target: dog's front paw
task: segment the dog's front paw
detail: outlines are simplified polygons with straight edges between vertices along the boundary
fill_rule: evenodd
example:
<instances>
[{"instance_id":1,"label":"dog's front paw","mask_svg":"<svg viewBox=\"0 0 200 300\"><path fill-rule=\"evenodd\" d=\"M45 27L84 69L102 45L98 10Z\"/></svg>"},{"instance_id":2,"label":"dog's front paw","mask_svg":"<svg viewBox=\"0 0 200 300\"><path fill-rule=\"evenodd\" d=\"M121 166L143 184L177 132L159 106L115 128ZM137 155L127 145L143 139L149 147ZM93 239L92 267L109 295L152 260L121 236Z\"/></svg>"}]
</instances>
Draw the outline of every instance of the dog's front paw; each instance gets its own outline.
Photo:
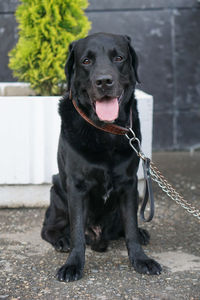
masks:
<instances>
[{"instance_id":1,"label":"dog's front paw","mask_svg":"<svg viewBox=\"0 0 200 300\"><path fill-rule=\"evenodd\" d=\"M78 280L82 278L82 271L79 266L78 267L75 263L74 265L65 264L58 270L57 275L57 279L60 281L68 282Z\"/></svg>"},{"instance_id":2,"label":"dog's front paw","mask_svg":"<svg viewBox=\"0 0 200 300\"><path fill-rule=\"evenodd\" d=\"M134 268L138 273L152 275L157 275L161 274L162 269L159 263L158 264L155 260L148 258L144 258L146 259L135 259L133 262L133 266Z\"/></svg>"}]
</instances>

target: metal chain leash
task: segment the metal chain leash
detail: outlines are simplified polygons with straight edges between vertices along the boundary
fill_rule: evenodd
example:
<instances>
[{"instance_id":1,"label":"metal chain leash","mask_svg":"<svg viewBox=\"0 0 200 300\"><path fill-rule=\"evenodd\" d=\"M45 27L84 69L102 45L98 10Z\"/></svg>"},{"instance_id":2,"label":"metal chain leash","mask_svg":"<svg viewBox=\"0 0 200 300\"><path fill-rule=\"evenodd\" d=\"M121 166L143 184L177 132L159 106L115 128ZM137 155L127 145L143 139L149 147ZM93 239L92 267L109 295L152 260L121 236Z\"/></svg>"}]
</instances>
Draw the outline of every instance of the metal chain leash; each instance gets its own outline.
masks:
<instances>
[{"instance_id":1,"label":"metal chain leash","mask_svg":"<svg viewBox=\"0 0 200 300\"><path fill-rule=\"evenodd\" d=\"M184 208L187 212L191 214L199 220L200 220L200 210L197 209L193 206L187 201L172 187L161 173L154 164L152 161L150 164L150 171L152 180L156 182L163 191L164 192L174 201L179 205Z\"/></svg>"},{"instance_id":2,"label":"metal chain leash","mask_svg":"<svg viewBox=\"0 0 200 300\"><path fill-rule=\"evenodd\" d=\"M200 220L200 210L198 209L197 209L193 206L180 195L172 186L161 173L158 169L153 162L150 162L150 172L152 180L157 183L160 188L174 201L188 212L199 220ZM141 145L139 140L136 136L134 132L130 127L129 129L131 136L128 134L125 135L129 141L129 143L131 147L141 159L145 161L147 158L144 154L141 149ZM132 143L136 142L138 147L136 148ZM136 149L138 148L139 150Z\"/></svg>"}]
</instances>

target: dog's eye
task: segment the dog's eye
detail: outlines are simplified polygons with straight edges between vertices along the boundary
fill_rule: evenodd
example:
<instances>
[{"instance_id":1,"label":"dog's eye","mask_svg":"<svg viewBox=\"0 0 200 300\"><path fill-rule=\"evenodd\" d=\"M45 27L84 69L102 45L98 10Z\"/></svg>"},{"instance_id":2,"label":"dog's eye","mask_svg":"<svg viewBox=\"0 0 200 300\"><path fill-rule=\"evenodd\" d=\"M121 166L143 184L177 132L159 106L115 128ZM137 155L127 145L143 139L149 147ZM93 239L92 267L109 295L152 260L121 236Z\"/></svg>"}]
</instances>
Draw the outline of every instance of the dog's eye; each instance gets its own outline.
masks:
<instances>
[{"instance_id":1,"label":"dog's eye","mask_svg":"<svg viewBox=\"0 0 200 300\"><path fill-rule=\"evenodd\" d=\"M121 62L123 59L123 57L121 56L117 56L117 58L116 56L114 60L117 62Z\"/></svg>"},{"instance_id":2,"label":"dog's eye","mask_svg":"<svg viewBox=\"0 0 200 300\"><path fill-rule=\"evenodd\" d=\"M88 65L92 62L91 61L89 58L85 58L82 62L82 64L87 65Z\"/></svg>"}]
</instances>

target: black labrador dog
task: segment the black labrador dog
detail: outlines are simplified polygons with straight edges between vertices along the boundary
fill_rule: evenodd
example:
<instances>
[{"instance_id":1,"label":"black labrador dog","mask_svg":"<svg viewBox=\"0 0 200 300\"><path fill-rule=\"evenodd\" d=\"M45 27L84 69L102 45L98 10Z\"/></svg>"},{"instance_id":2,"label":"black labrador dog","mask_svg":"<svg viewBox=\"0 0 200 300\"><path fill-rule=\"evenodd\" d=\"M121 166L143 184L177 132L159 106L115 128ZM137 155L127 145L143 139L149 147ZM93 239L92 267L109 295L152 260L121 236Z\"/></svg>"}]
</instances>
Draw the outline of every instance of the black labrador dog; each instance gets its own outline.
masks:
<instances>
[{"instance_id":1,"label":"black labrador dog","mask_svg":"<svg viewBox=\"0 0 200 300\"><path fill-rule=\"evenodd\" d=\"M98 33L72 43L69 49L70 53L65 68L68 84L68 91L59 104L59 113L61 117L61 130L58 151L58 160L59 174L54 176L51 191L50 205L47 210L42 230L42 238L51 243L57 251L69 252L66 263L57 271L57 278L61 281L73 281L82 278L85 261L85 248L88 243L94 251L105 251L109 241L124 236L130 261L136 271L145 274L161 274L161 268L159 264L144 253L141 244L149 243L149 235L147 231L138 228L137 215L138 205L137 174L139 159L130 146L125 136L103 131L104 125L114 125L125 127L132 124L132 128L139 139L141 138L136 99L134 95L135 83L139 81L137 73L138 60L135 52L130 43L130 38L126 36L102 33Z\"/></svg>"}]
</instances>

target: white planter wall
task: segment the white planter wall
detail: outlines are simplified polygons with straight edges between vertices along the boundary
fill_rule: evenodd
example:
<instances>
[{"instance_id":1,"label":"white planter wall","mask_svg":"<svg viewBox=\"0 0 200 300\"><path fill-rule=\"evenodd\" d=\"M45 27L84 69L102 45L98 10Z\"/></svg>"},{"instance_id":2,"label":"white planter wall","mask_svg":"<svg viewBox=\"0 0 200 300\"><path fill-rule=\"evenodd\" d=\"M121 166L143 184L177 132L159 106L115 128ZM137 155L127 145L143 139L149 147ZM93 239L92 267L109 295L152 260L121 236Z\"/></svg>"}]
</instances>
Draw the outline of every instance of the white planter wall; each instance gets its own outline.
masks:
<instances>
[{"instance_id":1,"label":"white planter wall","mask_svg":"<svg viewBox=\"0 0 200 300\"><path fill-rule=\"evenodd\" d=\"M60 127L60 119L57 110L60 97L39 97L33 96L29 97L25 96L8 96L0 97L0 190L0 206L10 206L14 207L20 205L26 206L43 205L48 203L49 196L47 192L48 188L43 187L42 197L38 197L37 190L34 196L34 188L28 187L25 194L25 187L19 187L19 194L17 197L16 188L12 191L11 187L6 187L5 185L23 185L51 183L51 176L57 172L57 150ZM143 139L142 146L143 152L149 157L151 157L152 147L152 125L153 97L137 90L136 97L138 100L138 107L141 123L141 127ZM138 174L140 180L144 177L141 165Z\"/></svg>"},{"instance_id":2,"label":"white planter wall","mask_svg":"<svg viewBox=\"0 0 200 300\"><path fill-rule=\"evenodd\" d=\"M60 125L60 120L57 113L58 97L0 97L0 139L1 143L0 152L0 184L34 184L47 183L51 181L51 175L57 171L56 160L56 155Z\"/></svg>"}]
</instances>

